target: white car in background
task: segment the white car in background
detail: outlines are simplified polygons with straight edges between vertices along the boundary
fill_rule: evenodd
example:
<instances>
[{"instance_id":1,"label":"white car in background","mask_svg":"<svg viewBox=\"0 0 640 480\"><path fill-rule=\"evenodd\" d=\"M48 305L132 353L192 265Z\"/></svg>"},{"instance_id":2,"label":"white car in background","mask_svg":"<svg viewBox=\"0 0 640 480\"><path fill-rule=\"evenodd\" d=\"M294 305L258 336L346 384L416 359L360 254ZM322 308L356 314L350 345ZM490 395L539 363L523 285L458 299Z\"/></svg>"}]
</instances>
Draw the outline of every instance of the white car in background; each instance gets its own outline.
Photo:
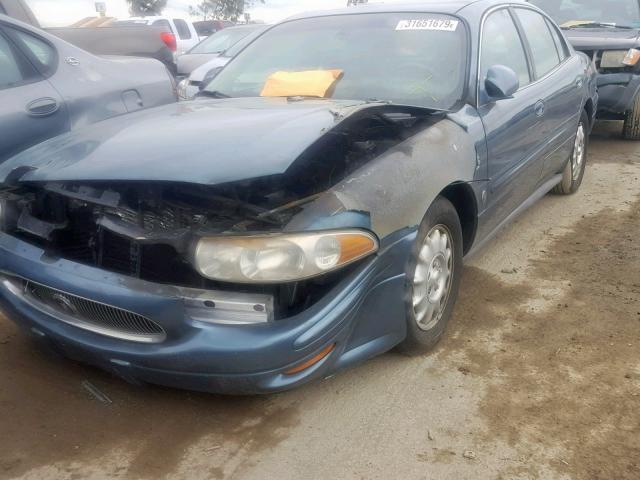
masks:
<instances>
[{"instance_id":1,"label":"white car in background","mask_svg":"<svg viewBox=\"0 0 640 480\"><path fill-rule=\"evenodd\" d=\"M140 25L155 26L161 26L168 27L174 34L176 38L176 56L181 55L188 51L198 44L201 40L192 22L188 20L180 18L172 18L164 16L150 16L146 17L133 17L126 19L114 21L111 25L114 26Z\"/></svg>"},{"instance_id":2,"label":"white car in background","mask_svg":"<svg viewBox=\"0 0 640 480\"><path fill-rule=\"evenodd\" d=\"M259 25L252 29L250 34L248 34L225 50L190 72L189 76L181 80L177 88L179 100L183 101L193 99L219 72L229 61L266 30L271 25ZM219 32L208 38L212 39L223 32ZM231 27L223 31L233 30L240 27Z\"/></svg>"}]
</instances>

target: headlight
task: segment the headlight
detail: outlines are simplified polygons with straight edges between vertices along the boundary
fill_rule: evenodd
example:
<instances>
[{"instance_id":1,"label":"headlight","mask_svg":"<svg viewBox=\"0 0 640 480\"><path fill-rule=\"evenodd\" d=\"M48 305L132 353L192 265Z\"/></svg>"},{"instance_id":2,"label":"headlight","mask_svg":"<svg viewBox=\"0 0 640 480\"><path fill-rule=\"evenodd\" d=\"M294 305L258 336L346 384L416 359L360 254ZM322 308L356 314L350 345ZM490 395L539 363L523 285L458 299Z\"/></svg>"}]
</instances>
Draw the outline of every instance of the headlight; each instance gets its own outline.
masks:
<instances>
[{"instance_id":1,"label":"headlight","mask_svg":"<svg viewBox=\"0 0 640 480\"><path fill-rule=\"evenodd\" d=\"M343 267L377 251L379 241L370 233L358 230L346 231L324 232L254 236L225 236L201 238L197 243L193 257L194 266L204 276L211 279L236 283L273 283L302 280L320 275Z\"/></svg>"},{"instance_id":2,"label":"headlight","mask_svg":"<svg viewBox=\"0 0 640 480\"><path fill-rule=\"evenodd\" d=\"M215 77L219 74L223 67L219 66L208 71L202 80L199 87L200 91L204 90Z\"/></svg>"},{"instance_id":3,"label":"headlight","mask_svg":"<svg viewBox=\"0 0 640 480\"><path fill-rule=\"evenodd\" d=\"M621 68L624 66L635 66L640 60L640 50L633 48L627 51L625 50L615 50L603 52L600 66L605 69L610 68Z\"/></svg>"},{"instance_id":4,"label":"headlight","mask_svg":"<svg viewBox=\"0 0 640 480\"><path fill-rule=\"evenodd\" d=\"M177 89L178 97L182 100L189 100L187 91L189 84L189 78L186 78L184 79L178 83Z\"/></svg>"}]
</instances>

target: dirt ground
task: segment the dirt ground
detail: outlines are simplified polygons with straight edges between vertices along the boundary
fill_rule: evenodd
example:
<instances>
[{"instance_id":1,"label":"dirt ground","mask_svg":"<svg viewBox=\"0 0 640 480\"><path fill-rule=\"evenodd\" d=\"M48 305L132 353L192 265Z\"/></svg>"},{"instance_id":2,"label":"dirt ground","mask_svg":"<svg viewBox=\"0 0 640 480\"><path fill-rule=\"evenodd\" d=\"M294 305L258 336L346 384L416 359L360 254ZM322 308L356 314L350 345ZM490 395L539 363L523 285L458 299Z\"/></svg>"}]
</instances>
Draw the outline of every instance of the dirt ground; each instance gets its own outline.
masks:
<instances>
[{"instance_id":1,"label":"dirt ground","mask_svg":"<svg viewBox=\"0 0 640 480\"><path fill-rule=\"evenodd\" d=\"M0 478L49 479L111 478L244 479L504 479L640 480L640 144L620 141L615 124L600 124L592 140L590 163L581 193L569 198L548 196L498 236L492 244L467 263L461 297L447 335L433 354L415 359L390 353L332 378L286 394L255 398L228 398L149 387L132 387L93 369L48 356L20 334L12 324L0 316ZM112 403L100 403L82 385L86 380L108 396Z\"/></svg>"}]
</instances>

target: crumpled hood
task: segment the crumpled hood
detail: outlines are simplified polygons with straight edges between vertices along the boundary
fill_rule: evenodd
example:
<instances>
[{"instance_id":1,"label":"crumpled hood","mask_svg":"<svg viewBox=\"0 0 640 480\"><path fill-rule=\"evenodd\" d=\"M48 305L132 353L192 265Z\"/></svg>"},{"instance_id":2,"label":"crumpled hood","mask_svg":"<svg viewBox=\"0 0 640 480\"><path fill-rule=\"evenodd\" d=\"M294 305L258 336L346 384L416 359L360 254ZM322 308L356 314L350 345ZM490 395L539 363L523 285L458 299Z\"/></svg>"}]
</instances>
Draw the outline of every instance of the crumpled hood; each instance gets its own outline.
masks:
<instances>
[{"instance_id":1,"label":"crumpled hood","mask_svg":"<svg viewBox=\"0 0 640 480\"><path fill-rule=\"evenodd\" d=\"M578 50L604 50L627 49L636 47L638 43L639 30L604 28L593 28L579 28L564 30L565 34L574 47Z\"/></svg>"},{"instance_id":2,"label":"crumpled hood","mask_svg":"<svg viewBox=\"0 0 640 480\"><path fill-rule=\"evenodd\" d=\"M204 99L169 105L114 118L50 140L23 152L0 165L0 182L51 182L94 181L164 181L212 185L284 173L303 152L329 130L358 111L381 105L354 101L315 100L295 102L282 98L239 98L219 100Z\"/></svg>"}]
</instances>

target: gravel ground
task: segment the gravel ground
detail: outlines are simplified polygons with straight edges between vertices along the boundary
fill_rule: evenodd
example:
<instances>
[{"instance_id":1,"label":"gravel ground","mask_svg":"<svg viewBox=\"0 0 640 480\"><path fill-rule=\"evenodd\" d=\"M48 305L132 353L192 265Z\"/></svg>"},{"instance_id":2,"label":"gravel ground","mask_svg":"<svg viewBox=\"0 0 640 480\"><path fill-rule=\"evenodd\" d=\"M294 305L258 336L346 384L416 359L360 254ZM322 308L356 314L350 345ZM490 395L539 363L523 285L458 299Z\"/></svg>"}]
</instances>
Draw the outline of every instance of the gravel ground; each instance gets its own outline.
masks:
<instances>
[{"instance_id":1,"label":"gravel ground","mask_svg":"<svg viewBox=\"0 0 640 480\"><path fill-rule=\"evenodd\" d=\"M620 141L615 124L599 124L592 140L590 163L581 192L570 198L547 196L498 236L491 245L468 262L460 300L446 337L433 354L413 359L390 353L329 379L286 394L255 398L228 398L149 387L135 388L90 368L45 355L0 316L0 478L51 479L107 478L246 479L306 479L329 478L368 479L519 479L640 480L640 144ZM81 384L88 381L109 397L111 404L98 402Z\"/></svg>"}]
</instances>

